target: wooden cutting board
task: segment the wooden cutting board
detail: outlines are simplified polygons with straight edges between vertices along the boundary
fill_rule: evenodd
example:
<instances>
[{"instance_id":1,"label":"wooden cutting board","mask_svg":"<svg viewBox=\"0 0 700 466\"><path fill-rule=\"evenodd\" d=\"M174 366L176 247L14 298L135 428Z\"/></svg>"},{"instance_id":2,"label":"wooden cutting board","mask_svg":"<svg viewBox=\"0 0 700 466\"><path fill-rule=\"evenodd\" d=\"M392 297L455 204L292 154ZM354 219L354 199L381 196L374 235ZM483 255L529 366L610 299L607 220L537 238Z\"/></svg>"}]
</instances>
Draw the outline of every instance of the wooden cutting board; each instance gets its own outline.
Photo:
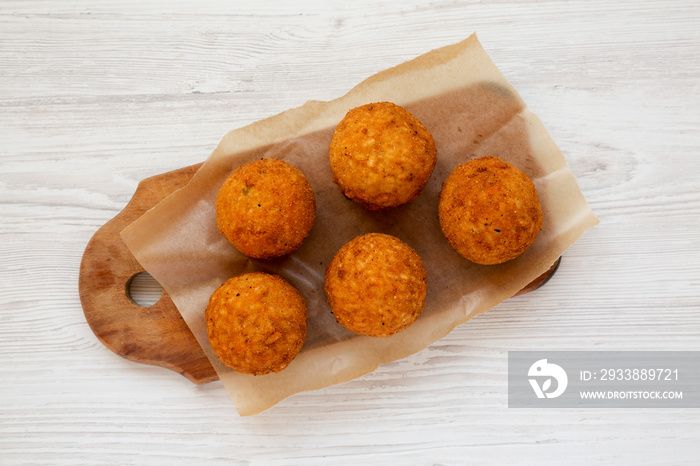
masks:
<instances>
[{"instance_id":1,"label":"wooden cutting board","mask_svg":"<svg viewBox=\"0 0 700 466\"><path fill-rule=\"evenodd\" d=\"M186 184L202 164L199 164L145 179L139 185L133 197L124 210L97 231L87 245L81 262L79 278L79 292L86 319L94 333L102 343L117 354L133 361L160 366L179 372L194 383L201 384L219 379L213 368L169 296L164 291L159 301L148 307L141 307L132 300L128 292L130 283L134 276L144 271L120 237L120 231L168 195Z\"/></svg>"},{"instance_id":2,"label":"wooden cutting board","mask_svg":"<svg viewBox=\"0 0 700 466\"><path fill-rule=\"evenodd\" d=\"M133 197L124 210L98 230L88 243L82 258L79 276L79 294L87 322L100 341L116 354L137 362L159 366L178 372L198 385L218 380L218 376L172 301L165 291L155 304L145 307L136 304L129 295L130 281L144 271L120 237L120 231L175 190L185 186L202 164L198 164L145 179L139 184ZM520 291L518 295L532 291L544 285L556 270L560 262L560 257L549 270Z\"/></svg>"}]
</instances>

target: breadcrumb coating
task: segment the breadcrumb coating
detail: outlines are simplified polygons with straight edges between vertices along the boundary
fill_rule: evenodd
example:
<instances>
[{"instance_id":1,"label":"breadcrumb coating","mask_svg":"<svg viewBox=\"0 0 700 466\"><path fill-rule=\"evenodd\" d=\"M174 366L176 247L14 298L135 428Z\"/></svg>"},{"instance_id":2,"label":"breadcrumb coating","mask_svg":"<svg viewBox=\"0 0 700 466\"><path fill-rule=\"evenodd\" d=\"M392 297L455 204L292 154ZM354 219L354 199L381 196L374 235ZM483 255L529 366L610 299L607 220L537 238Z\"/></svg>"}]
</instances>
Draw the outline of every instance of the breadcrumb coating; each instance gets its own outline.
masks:
<instances>
[{"instance_id":1,"label":"breadcrumb coating","mask_svg":"<svg viewBox=\"0 0 700 466\"><path fill-rule=\"evenodd\" d=\"M441 228L450 245L462 256L476 263L487 265L502 263L514 259L525 251L534 241L543 226L543 216L536 188L528 176L516 167L496 157L490 156L475 159L457 166L444 181L439 197L438 211Z\"/></svg>"},{"instance_id":2,"label":"breadcrumb coating","mask_svg":"<svg viewBox=\"0 0 700 466\"><path fill-rule=\"evenodd\" d=\"M307 328L307 310L305 301L299 292L280 276L264 273L254 272L237 276L228 280L213 293L205 313L209 341L215 353L225 365L243 373L258 375L282 371L296 356L304 344Z\"/></svg>"},{"instance_id":3,"label":"breadcrumb coating","mask_svg":"<svg viewBox=\"0 0 700 466\"><path fill-rule=\"evenodd\" d=\"M397 238L387 234L371 233L352 239L336 253L327 269L325 279L325 292L335 318L345 328L358 334L376 337L390 336L412 325L424 309L427 289L427 274L419 256L414 250Z\"/></svg>"},{"instance_id":4,"label":"breadcrumb coating","mask_svg":"<svg viewBox=\"0 0 700 466\"><path fill-rule=\"evenodd\" d=\"M329 150L331 168L334 181L346 196L358 202L371 211L397 206L415 199L426 185L436 164L437 157L435 143L430 133L415 117L402 107L389 102L380 102L364 105L350 110L336 128Z\"/></svg>"},{"instance_id":5,"label":"breadcrumb coating","mask_svg":"<svg viewBox=\"0 0 700 466\"><path fill-rule=\"evenodd\" d=\"M269 259L289 254L298 248L309 234L315 220L316 205L313 190L301 170L284 161L275 159L263 159L242 165L230 175L219 190L216 201L216 217L219 230L242 254L259 259Z\"/></svg>"}]
</instances>

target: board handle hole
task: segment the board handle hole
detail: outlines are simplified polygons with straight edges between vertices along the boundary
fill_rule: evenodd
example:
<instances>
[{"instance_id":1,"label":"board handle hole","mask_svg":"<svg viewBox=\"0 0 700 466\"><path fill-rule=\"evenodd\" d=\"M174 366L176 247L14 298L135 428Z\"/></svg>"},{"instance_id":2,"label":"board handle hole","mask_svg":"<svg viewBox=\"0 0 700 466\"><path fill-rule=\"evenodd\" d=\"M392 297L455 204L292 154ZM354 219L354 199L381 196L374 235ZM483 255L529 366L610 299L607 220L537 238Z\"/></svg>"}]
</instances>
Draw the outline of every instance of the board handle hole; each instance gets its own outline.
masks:
<instances>
[{"instance_id":1,"label":"board handle hole","mask_svg":"<svg viewBox=\"0 0 700 466\"><path fill-rule=\"evenodd\" d=\"M126 285L126 294L129 299L137 305L144 307L152 306L160 300L163 294L163 287L147 272L140 272L130 278Z\"/></svg>"}]
</instances>

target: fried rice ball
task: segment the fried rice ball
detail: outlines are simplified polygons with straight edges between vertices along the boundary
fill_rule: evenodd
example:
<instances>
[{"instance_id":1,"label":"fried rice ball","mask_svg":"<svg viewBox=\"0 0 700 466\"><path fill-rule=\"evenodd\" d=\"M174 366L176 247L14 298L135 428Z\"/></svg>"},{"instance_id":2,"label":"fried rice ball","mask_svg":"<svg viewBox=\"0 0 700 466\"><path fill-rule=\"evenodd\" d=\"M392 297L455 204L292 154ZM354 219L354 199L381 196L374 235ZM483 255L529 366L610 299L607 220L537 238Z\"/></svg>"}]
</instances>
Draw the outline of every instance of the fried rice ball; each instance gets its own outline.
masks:
<instances>
[{"instance_id":1,"label":"fried rice ball","mask_svg":"<svg viewBox=\"0 0 700 466\"><path fill-rule=\"evenodd\" d=\"M536 188L528 176L511 164L491 155L469 161L456 167L444 181L439 197L438 211L441 228L450 245L460 254L473 262L486 265L502 263L515 258L525 251L533 242L543 226L543 216Z\"/></svg>"},{"instance_id":2,"label":"fried rice ball","mask_svg":"<svg viewBox=\"0 0 700 466\"><path fill-rule=\"evenodd\" d=\"M309 234L315 220L316 203L313 191L305 176L299 169L284 161L276 159L263 159L242 165L230 175L219 190L215 204L218 229L241 253L252 258L269 259L289 254L298 248Z\"/></svg>"},{"instance_id":3,"label":"fried rice ball","mask_svg":"<svg viewBox=\"0 0 700 466\"><path fill-rule=\"evenodd\" d=\"M215 353L225 365L239 372L256 375L278 372L286 368L299 352L305 340L307 328L307 310L305 300L295 288L279 276L265 273L253 272L231 278L218 288L212 295L205 313L209 341Z\"/></svg>"},{"instance_id":4,"label":"fried rice ball","mask_svg":"<svg viewBox=\"0 0 700 466\"><path fill-rule=\"evenodd\" d=\"M390 336L412 325L424 309L427 289L427 278L426 271L418 254L410 247L394 236L377 233L370 233L351 240L337 252L326 270L325 283L325 291L332 311L336 319L343 327L357 334L376 337Z\"/></svg>"},{"instance_id":5,"label":"fried rice ball","mask_svg":"<svg viewBox=\"0 0 700 466\"><path fill-rule=\"evenodd\" d=\"M364 105L350 110L336 128L329 150L331 168L334 181L346 196L358 202L371 211L397 206L409 202L418 196L430 178L437 160L435 143L430 133L415 117L402 107L388 101Z\"/></svg>"}]
</instances>

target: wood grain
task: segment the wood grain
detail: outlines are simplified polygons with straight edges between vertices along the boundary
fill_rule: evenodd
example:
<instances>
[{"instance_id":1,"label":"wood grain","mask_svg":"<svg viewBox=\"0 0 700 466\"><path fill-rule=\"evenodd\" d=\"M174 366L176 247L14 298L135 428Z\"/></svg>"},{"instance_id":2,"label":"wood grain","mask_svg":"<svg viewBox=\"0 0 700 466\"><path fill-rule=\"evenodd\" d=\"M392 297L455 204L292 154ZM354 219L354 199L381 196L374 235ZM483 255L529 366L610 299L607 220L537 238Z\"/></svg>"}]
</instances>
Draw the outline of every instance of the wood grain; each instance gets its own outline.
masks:
<instances>
[{"instance_id":1,"label":"wood grain","mask_svg":"<svg viewBox=\"0 0 700 466\"><path fill-rule=\"evenodd\" d=\"M391 2L384 0L220 2L6 0L0 3L0 399L0 463L61 465L130 464L314 465L342 464L443 465L462 464L695 466L700 455L700 414L699 410L623 409L516 410L507 408L507 353L513 350L700 350L700 86L700 3L692 0L558 0ZM203 161L228 131L315 99L326 100L341 96L365 77L438 47L460 41L475 31L493 60L543 122L562 151L600 223L568 250L555 276L539 291L512 298L461 327L425 350L349 383L291 397L259 417L238 418L220 382L196 385L170 370L124 360L95 338L82 310L78 287L81 257L92 235L127 205L142 179Z\"/></svg>"},{"instance_id":2,"label":"wood grain","mask_svg":"<svg viewBox=\"0 0 700 466\"><path fill-rule=\"evenodd\" d=\"M80 299L86 319L94 333L104 345L119 355L137 362L161 366L180 373L193 382L199 384L218 380L216 373L165 290L157 302L145 308L135 303L129 294L129 286L132 279L143 270L119 236L120 231L169 194L185 185L201 165L194 165L143 180L139 185L132 199L122 212L98 230L87 245L80 265L79 286Z\"/></svg>"}]
</instances>

